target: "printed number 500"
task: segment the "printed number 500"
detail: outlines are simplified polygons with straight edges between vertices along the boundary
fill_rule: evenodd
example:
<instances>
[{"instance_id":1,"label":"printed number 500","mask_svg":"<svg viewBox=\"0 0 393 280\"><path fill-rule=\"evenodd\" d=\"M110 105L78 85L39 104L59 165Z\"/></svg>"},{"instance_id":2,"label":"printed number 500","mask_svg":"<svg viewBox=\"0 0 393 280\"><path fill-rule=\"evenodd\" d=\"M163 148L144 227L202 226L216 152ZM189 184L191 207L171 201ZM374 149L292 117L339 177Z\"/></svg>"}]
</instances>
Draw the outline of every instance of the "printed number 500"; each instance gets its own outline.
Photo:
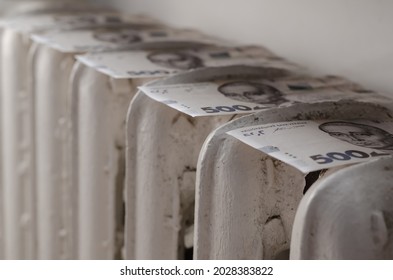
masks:
<instances>
[{"instance_id":1,"label":"printed number 500","mask_svg":"<svg viewBox=\"0 0 393 280\"><path fill-rule=\"evenodd\" d=\"M369 154L365 152L361 151L353 150L348 150L343 153L337 152L330 152L325 155L321 155L321 154L310 156L310 158L317 162L319 164L327 164L332 162L335 160L341 161L345 161L349 160L353 158L364 158L388 155L390 155L386 153L382 153L372 152Z\"/></svg>"},{"instance_id":2,"label":"printed number 500","mask_svg":"<svg viewBox=\"0 0 393 280\"><path fill-rule=\"evenodd\" d=\"M231 106L225 106L207 107L202 107L201 109L205 111L207 113L213 113L226 112L245 111L250 111L253 109L249 107L242 105L235 105Z\"/></svg>"}]
</instances>

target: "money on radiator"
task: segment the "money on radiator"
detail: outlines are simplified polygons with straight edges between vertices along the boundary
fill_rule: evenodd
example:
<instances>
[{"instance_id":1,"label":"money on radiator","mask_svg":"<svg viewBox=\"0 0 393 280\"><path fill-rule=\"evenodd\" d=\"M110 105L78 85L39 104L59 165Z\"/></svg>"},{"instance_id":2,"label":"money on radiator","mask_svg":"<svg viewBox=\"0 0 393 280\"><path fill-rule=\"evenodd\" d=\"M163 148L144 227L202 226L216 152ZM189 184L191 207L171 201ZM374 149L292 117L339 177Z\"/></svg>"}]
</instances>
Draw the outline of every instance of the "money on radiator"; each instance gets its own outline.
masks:
<instances>
[{"instance_id":1,"label":"money on radiator","mask_svg":"<svg viewBox=\"0 0 393 280\"><path fill-rule=\"evenodd\" d=\"M367 102L390 102L392 101L383 96L364 89L357 85L349 81L339 77L331 76L326 76L318 78L288 75L288 72L282 71L276 68L265 67L261 72L265 78L256 80L240 79L199 83L156 86L152 86L146 85L139 88L148 96L173 108L194 117L199 116L252 113L279 107L288 107L297 103L316 103L326 101L336 101L345 99L362 101Z\"/></svg>"},{"instance_id":2,"label":"money on radiator","mask_svg":"<svg viewBox=\"0 0 393 280\"><path fill-rule=\"evenodd\" d=\"M324 120L312 121L306 120L304 121L297 121L273 123L240 128L229 132L228 133L246 144L294 167L304 173L344 165L352 164L367 161L377 157L386 156L391 156L393 153L393 122L384 122L365 120Z\"/></svg>"},{"instance_id":3,"label":"money on radiator","mask_svg":"<svg viewBox=\"0 0 393 280\"><path fill-rule=\"evenodd\" d=\"M234 65L254 65L293 70L299 67L281 58L276 56L266 49L262 47L252 46L239 46L229 47L211 46L202 48L176 48L162 50L128 51L123 51L100 53L91 53L77 56L77 59L83 63L97 70L114 78L122 78L127 79L131 78L160 77L180 73L188 70L206 67L214 67ZM183 34L178 35L173 32L165 35L161 40L170 40L173 42L186 38Z\"/></svg>"},{"instance_id":4,"label":"money on radiator","mask_svg":"<svg viewBox=\"0 0 393 280\"><path fill-rule=\"evenodd\" d=\"M43 34L32 35L34 40L43 44L48 45L57 50L63 52L80 52L82 53L88 51L93 52L117 50L122 48L126 49L131 48L137 48L143 44L149 43L153 45L158 43L162 44L169 41L174 42L190 42L211 43L215 40L211 38L205 38L204 34L192 30L172 29L164 27L149 27L147 26L123 23L123 26L112 26L99 28L74 30L60 32L47 32Z\"/></svg>"}]
</instances>

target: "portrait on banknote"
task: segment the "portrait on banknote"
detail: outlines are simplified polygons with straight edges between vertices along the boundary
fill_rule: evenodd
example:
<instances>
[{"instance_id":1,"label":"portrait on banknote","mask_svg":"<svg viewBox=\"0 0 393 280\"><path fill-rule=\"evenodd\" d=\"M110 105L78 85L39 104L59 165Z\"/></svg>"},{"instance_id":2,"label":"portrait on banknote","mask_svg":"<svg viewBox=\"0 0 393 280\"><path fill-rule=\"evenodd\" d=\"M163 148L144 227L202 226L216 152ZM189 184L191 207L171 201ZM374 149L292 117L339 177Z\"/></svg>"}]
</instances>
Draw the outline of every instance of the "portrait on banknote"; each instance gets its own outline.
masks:
<instances>
[{"instance_id":1,"label":"portrait on banknote","mask_svg":"<svg viewBox=\"0 0 393 280\"><path fill-rule=\"evenodd\" d=\"M285 95L277 89L272 86L258 82L244 81L235 81L231 82L225 83L218 87L218 92L231 99L239 101L246 102L254 103L264 105L272 104L277 106L283 103L289 102L289 100L285 98Z\"/></svg>"},{"instance_id":2,"label":"portrait on banknote","mask_svg":"<svg viewBox=\"0 0 393 280\"><path fill-rule=\"evenodd\" d=\"M203 67L204 64L201 58L197 56L190 53L178 51L159 51L155 52L147 54L147 59L151 62L157 65L161 66L165 68L180 70L188 70Z\"/></svg>"},{"instance_id":3,"label":"portrait on banknote","mask_svg":"<svg viewBox=\"0 0 393 280\"><path fill-rule=\"evenodd\" d=\"M333 137L357 146L381 150L393 150L393 134L390 133L383 129L378 127L365 124L356 123L352 122L336 121L328 122L319 125L319 129L327 133Z\"/></svg>"},{"instance_id":4,"label":"portrait on banknote","mask_svg":"<svg viewBox=\"0 0 393 280\"><path fill-rule=\"evenodd\" d=\"M93 36L96 40L104 42L112 43L120 45L128 45L142 41L142 40L137 31L130 28L125 29L103 28L102 29L98 29L93 32Z\"/></svg>"}]
</instances>

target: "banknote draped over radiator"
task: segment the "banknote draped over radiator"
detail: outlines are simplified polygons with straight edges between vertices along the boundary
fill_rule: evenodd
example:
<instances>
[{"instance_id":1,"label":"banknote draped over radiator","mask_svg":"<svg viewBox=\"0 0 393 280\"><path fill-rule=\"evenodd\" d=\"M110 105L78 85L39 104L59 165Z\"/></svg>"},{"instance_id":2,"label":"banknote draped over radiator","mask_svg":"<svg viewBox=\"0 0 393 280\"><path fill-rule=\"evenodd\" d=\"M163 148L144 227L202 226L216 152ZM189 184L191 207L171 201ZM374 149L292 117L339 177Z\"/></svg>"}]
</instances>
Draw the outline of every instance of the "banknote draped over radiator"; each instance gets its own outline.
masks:
<instances>
[{"instance_id":1,"label":"banknote draped over radiator","mask_svg":"<svg viewBox=\"0 0 393 280\"><path fill-rule=\"evenodd\" d=\"M391 102L386 97L365 89L358 85L345 79L335 76L313 77L307 77L293 73L284 72L278 67L265 67L263 71L265 71L263 79L236 79L224 80L200 83L150 86L146 85L139 88L150 97L175 109L194 117L199 116L252 113L278 107L288 107L297 103L314 103L326 101L336 101L345 99L361 101L382 103Z\"/></svg>"},{"instance_id":2,"label":"banknote draped over radiator","mask_svg":"<svg viewBox=\"0 0 393 280\"><path fill-rule=\"evenodd\" d=\"M316 121L304 120L296 121L274 123L240 128L227 133L248 145L259 150L296 168L305 173L318 170L327 169L333 167L364 162L379 157L393 155L393 121L386 122L379 120L320 120Z\"/></svg>"}]
</instances>

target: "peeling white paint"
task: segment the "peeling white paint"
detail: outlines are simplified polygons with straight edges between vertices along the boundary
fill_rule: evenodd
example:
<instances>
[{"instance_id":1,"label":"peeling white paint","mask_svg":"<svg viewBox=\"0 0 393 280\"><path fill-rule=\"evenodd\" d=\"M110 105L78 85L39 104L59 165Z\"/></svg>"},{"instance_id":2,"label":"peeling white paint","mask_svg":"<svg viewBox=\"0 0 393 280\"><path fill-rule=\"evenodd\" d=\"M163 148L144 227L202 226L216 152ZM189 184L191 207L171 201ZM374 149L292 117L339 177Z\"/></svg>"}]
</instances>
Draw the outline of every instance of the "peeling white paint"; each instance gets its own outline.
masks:
<instances>
[{"instance_id":1,"label":"peeling white paint","mask_svg":"<svg viewBox=\"0 0 393 280\"><path fill-rule=\"evenodd\" d=\"M36 176L37 184L36 188L37 210L37 233L38 259L76 259L75 246L76 238L73 234L75 225L73 225L75 205L73 196L76 191L71 184L69 155L68 146L70 129L69 116L69 78L72 67L75 61L72 55L61 53L43 45L35 44L32 56L33 60L32 64L33 92L35 107L36 159ZM59 234L63 232L68 234Z\"/></svg>"},{"instance_id":2,"label":"peeling white paint","mask_svg":"<svg viewBox=\"0 0 393 280\"><path fill-rule=\"evenodd\" d=\"M34 175L33 164L34 156L31 148L33 144L32 117L32 100L28 94L27 87L27 65L30 42L27 36L11 30L3 30L2 39L2 91L2 135L3 141L2 145L3 153L2 157L3 163L3 186L4 190L3 199L5 252L4 257L8 259L30 259L35 258L36 251L35 247L34 192ZM15 221L19 220L23 215L28 215L32 218L22 229Z\"/></svg>"},{"instance_id":3,"label":"peeling white paint","mask_svg":"<svg viewBox=\"0 0 393 280\"><path fill-rule=\"evenodd\" d=\"M126 214L126 259L183 259L185 229L193 223L194 195L188 195L194 192L194 184L197 159L204 140L212 130L232 119L233 115L195 118L190 117L154 100L139 92L131 103L127 119L127 158L126 201L127 205ZM261 68L242 66L229 66L203 69L181 74L159 81L153 82L154 85L198 82L228 78L233 76L239 78L254 78L261 77ZM193 180L184 180L186 176L192 176Z\"/></svg>"},{"instance_id":4,"label":"peeling white paint","mask_svg":"<svg viewBox=\"0 0 393 280\"><path fill-rule=\"evenodd\" d=\"M393 207L393 188L392 183L393 158L382 158L373 161L348 167L322 179L311 187L300 203L294 222L291 247L291 259L393 259L392 227Z\"/></svg>"},{"instance_id":5,"label":"peeling white paint","mask_svg":"<svg viewBox=\"0 0 393 280\"><path fill-rule=\"evenodd\" d=\"M143 79L136 81L113 79L77 62L74 69L74 75L72 98L72 106L73 142L72 147L73 185L78 187L78 235L79 239L78 250L78 257L82 259L107 259L120 258L121 254L123 226L123 207L124 157L125 136L124 132L125 118L128 105L138 85L144 83Z\"/></svg>"},{"instance_id":6,"label":"peeling white paint","mask_svg":"<svg viewBox=\"0 0 393 280\"><path fill-rule=\"evenodd\" d=\"M305 175L293 168L281 162L277 161L229 136L226 132L240 127L292 120L315 119L329 119L340 118L349 119L374 117L388 119L392 119L391 110L377 105L347 101L313 104L300 104L287 108L279 108L243 117L224 125L212 132L206 140L201 150L197 168L195 235L194 255L196 259L274 259L282 252L289 249L292 229L295 212L302 197L305 184Z\"/></svg>"},{"instance_id":7,"label":"peeling white paint","mask_svg":"<svg viewBox=\"0 0 393 280\"><path fill-rule=\"evenodd\" d=\"M33 118L33 101L30 90L29 69L29 51L31 44L28 34L11 29L3 28L1 32L1 72L1 101L2 143L1 166L3 195L0 195L3 215L0 221L2 225L0 235L0 256L11 259L31 259L36 257L35 210L35 200L34 196L35 186ZM21 18L26 15L41 14L60 10L64 11L65 3L73 3L65 0L56 2L48 1L37 1L13 3L9 8L9 15ZM22 224L16 223L20 219Z\"/></svg>"}]
</instances>

